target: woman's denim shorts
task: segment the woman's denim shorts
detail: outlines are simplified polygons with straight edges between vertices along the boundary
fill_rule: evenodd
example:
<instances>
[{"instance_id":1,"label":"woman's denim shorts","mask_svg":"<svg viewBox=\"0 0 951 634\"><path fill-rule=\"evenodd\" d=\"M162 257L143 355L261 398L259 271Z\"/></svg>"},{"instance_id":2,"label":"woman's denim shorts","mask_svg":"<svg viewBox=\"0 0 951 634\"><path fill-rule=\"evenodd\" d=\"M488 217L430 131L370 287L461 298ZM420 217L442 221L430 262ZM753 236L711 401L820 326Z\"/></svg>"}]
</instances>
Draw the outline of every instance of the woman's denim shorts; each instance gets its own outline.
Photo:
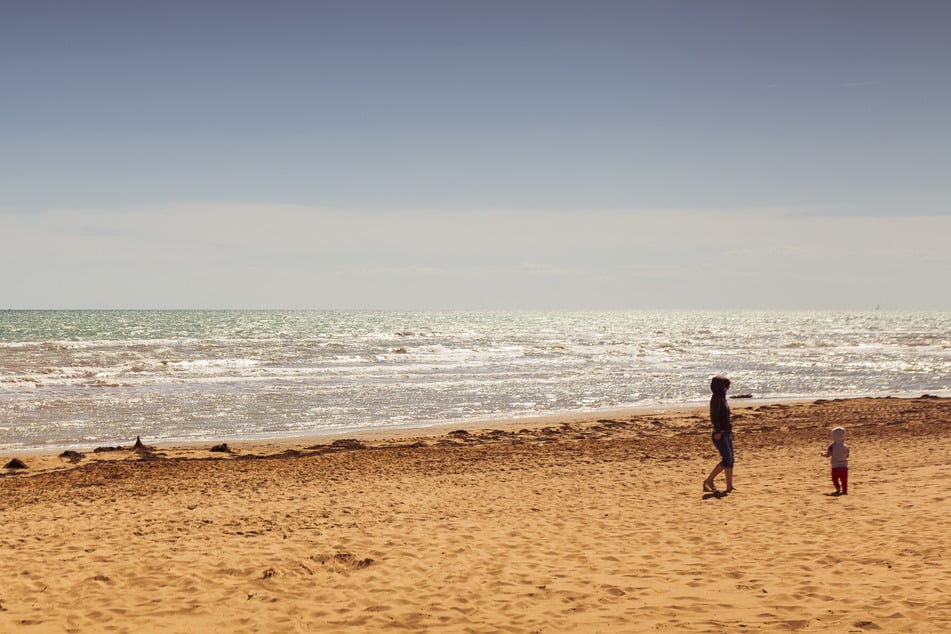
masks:
<instances>
[{"instance_id":1,"label":"woman's denim shorts","mask_svg":"<svg viewBox=\"0 0 951 634\"><path fill-rule=\"evenodd\" d=\"M720 453L722 466L726 468L732 468L734 465L734 454L732 432L721 432L719 441L715 437L716 431L711 436L712 442Z\"/></svg>"}]
</instances>

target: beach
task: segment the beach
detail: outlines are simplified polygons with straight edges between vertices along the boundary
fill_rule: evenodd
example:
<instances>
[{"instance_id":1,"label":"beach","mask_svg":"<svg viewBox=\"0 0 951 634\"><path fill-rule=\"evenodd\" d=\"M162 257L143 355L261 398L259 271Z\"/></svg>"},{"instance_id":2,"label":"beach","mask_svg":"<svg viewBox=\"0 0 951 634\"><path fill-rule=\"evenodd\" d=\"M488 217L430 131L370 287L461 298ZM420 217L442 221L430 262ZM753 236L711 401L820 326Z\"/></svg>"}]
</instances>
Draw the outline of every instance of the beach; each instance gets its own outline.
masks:
<instances>
[{"instance_id":1,"label":"beach","mask_svg":"<svg viewBox=\"0 0 951 634\"><path fill-rule=\"evenodd\" d=\"M434 632L716 632L721 631L938 632L951 630L951 487L951 399L924 396L917 398L854 398L766 404L732 399L737 455L735 491L726 496L703 493L700 483L719 459L711 443L706 406L508 421L371 434L234 443L140 446L103 447L69 453L4 454L1 461L21 460L27 468L1 470L3 581L0 585L0 632L353 632L391 630ZM828 458L821 457L833 426L845 425L851 450L849 495L833 497Z\"/></svg>"}]
</instances>

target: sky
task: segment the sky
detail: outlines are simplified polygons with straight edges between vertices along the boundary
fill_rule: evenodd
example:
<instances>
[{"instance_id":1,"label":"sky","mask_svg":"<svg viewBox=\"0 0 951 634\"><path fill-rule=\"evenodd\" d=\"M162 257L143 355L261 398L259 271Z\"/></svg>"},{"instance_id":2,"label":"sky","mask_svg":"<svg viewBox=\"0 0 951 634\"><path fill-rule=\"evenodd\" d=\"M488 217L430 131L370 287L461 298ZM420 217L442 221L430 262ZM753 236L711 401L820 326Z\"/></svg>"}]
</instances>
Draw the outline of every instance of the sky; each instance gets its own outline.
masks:
<instances>
[{"instance_id":1,"label":"sky","mask_svg":"<svg viewBox=\"0 0 951 634\"><path fill-rule=\"evenodd\" d=\"M914 0L454 1L98 1L0 0L0 308L756 309L951 310L951 178L951 2Z\"/></svg>"}]
</instances>

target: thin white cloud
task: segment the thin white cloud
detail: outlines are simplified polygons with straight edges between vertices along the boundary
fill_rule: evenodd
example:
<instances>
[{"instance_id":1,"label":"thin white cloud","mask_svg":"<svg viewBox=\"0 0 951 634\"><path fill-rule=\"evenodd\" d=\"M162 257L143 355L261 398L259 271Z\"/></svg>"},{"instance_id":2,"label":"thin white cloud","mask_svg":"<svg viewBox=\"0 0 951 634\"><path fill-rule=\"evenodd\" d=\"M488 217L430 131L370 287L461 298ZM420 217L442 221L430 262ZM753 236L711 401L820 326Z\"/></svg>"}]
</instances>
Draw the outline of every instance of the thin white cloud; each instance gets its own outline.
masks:
<instances>
[{"instance_id":1,"label":"thin white cloud","mask_svg":"<svg viewBox=\"0 0 951 634\"><path fill-rule=\"evenodd\" d=\"M613 209L576 213L511 210L405 210L384 212L289 205L184 205L116 211L64 210L26 214L0 211L6 301L9 307L556 307L813 307L874 304L917 306L949 305L932 291L947 284L943 272L951 269L951 259L943 243L951 231L951 218L945 216L885 218L817 214L814 207L776 207L725 209ZM736 293L738 284L756 292ZM879 296L887 286L890 298Z\"/></svg>"}]
</instances>

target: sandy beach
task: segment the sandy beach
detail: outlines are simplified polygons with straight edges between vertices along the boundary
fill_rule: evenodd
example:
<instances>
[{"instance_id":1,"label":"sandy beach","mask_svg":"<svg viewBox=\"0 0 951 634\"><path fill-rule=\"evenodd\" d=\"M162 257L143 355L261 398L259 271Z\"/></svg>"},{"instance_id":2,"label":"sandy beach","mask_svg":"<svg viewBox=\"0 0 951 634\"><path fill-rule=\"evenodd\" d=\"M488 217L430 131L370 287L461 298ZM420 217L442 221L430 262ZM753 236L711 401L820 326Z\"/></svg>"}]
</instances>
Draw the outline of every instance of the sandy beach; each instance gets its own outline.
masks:
<instances>
[{"instance_id":1,"label":"sandy beach","mask_svg":"<svg viewBox=\"0 0 951 634\"><path fill-rule=\"evenodd\" d=\"M251 443L175 447L119 447L57 455L2 455L3 465L19 458L27 468L0 470L3 568L0 590L0 632L358 632L390 629L429 632L716 632L720 631L951 632L951 399L924 397L831 400L767 404L733 399L737 448L736 490L726 497L702 493L701 482L716 461L705 407L532 421L406 432L400 437L367 436ZM849 496L834 497L825 450L834 425L845 425L852 450Z\"/></svg>"}]
</instances>

